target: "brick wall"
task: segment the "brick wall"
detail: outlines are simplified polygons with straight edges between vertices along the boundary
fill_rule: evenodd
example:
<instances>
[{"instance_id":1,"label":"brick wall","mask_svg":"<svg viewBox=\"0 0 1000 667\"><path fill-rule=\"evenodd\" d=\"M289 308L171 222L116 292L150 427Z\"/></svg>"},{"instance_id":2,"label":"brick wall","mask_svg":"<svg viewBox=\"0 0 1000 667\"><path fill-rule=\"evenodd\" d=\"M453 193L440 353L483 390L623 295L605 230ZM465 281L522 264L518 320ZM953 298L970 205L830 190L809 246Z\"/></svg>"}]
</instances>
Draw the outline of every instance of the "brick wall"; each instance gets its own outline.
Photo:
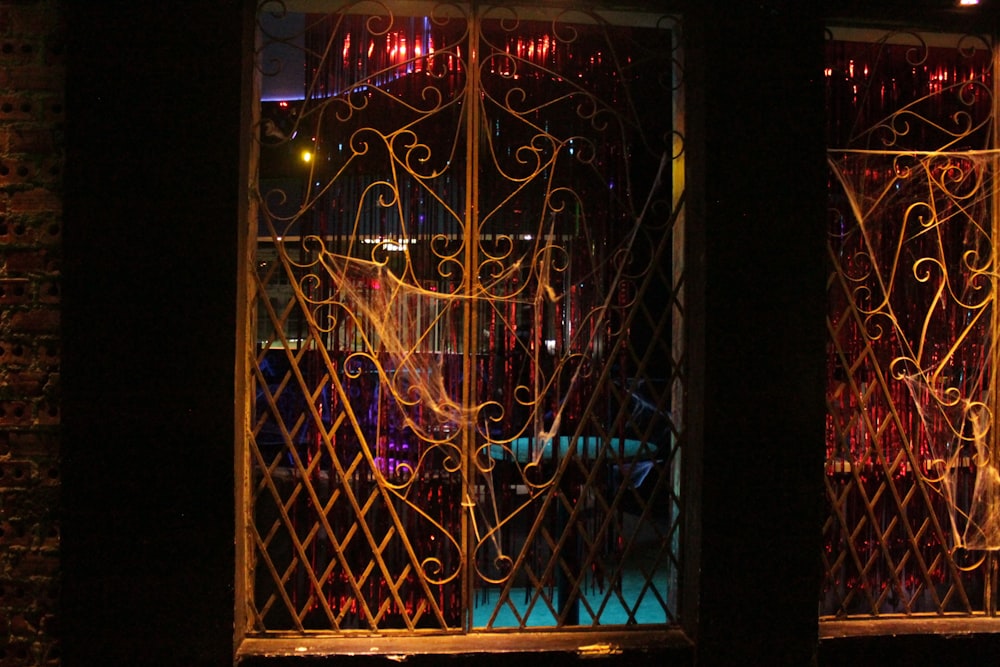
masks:
<instances>
[{"instance_id":1,"label":"brick wall","mask_svg":"<svg viewBox=\"0 0 1000 667\"><path fill-rule=\"evenodd\" d=\"M0 666L59 664L57 609L59 581L59 526L57 515L59 485L60 244L62 220L62 148L64 81L63 44L64 28L60 3L53 0L0 0Z\"/></svg>"}]
</instances>

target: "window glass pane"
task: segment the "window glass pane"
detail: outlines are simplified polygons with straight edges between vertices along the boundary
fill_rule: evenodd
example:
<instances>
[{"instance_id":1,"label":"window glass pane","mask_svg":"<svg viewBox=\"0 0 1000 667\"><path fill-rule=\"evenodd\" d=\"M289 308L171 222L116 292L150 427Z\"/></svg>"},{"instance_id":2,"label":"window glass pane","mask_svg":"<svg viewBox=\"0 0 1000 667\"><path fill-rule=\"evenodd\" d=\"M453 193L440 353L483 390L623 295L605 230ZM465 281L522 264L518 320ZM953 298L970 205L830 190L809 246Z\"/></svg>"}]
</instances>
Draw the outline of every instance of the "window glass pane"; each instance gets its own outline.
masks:
<instances>
[{"instance_id":1,"label":"window glass pane","mask_svg":"<svg viewBox=\"0 0 1000 667\"><path fill-rule=\"evenodd\" d=\"M830 262L826 467L825 578L820 607L823 618L922 613L982 613L995 609L993 552L1000 544L1000 527L996 514L1000 488L992 422L997 395L993 343L995 336L995 206L997 155L994 151L992 45L976 36L883 32L835 29L828 44L826 69L830 179L828 233Z\"/></svg>"},{"instance_id":2,"label":"window glass pane","mask_svg":"<svg viewBox=\"0 0 1000 667\"><path fill-rule=\"evenodd\" d=\"M681 230L683 198L675 20L660 16L421 4L419 12L366 3L330 13L261 13L259 175L254 212L255 254L252 284L256 329L250 348L254 397L247 441L247 616L251 634L272 631L449 632L669 625L677 619L683 371Z\"/></svg>"}]
</instances>

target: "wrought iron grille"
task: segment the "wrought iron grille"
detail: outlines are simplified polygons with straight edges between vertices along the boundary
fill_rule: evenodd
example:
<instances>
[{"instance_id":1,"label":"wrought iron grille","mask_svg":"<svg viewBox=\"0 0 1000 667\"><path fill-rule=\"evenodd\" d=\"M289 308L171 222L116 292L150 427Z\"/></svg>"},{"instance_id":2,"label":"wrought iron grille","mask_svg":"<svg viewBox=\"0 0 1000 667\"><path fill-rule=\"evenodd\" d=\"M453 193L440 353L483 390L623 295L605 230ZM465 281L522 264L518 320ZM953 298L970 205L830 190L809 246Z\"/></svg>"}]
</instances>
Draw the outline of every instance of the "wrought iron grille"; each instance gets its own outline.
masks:
<instances>
[{"instance_id":1,"label":"wrought iron grille","mask_svg":"<svg viewBox=\"0 0 1000 667\"><path fill-rule=\"evenodd\" d=\"M246 633L431 633L673 624L677 617L684 372L682 224L684 208L678 22L660 15L452 3L339 3L324 13L295 13L282 3L264 2L258 12L261 99L249 301L256 330L247 352L252 396L244 457L245 613Z\"/></svg>"},{"instance_id":2,"label":"wrought iron grille","mask_svg":"<svg viewBox=\"0 0 1000 667\"><path fill-rule=\"evenodd\" d=\"M997 166L995 43L982 36L834 30L827 47L828 137L830 169L828 239L830 266L826 467L825 578L820 607L825 618L928 614L994 615L996 610L995 553L1000 544L1000 480L993 417L997 412L996 341Z\"/></svg>"}]
</instances>

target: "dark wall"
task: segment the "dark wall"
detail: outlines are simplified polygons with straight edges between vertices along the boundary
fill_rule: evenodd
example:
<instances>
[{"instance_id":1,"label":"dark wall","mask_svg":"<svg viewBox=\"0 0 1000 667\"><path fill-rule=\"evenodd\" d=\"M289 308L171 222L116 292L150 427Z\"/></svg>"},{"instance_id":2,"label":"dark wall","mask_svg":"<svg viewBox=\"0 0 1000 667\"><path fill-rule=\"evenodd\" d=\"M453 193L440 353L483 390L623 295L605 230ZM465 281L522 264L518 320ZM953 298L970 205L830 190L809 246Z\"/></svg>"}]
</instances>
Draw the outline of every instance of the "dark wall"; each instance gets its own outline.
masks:
<instances>
[{"instance_id":1,"label":"dark wall","mask_svg":"<svg viewBox=\"0 0 1000 667\"><path fill-rule=\"evenodd\" d=\"M805 665L814 660L816 651L823 426L824 289L823 232L825 184L822 81L822 21L814 3L718 3L702 6L684 25L689 29L688 84L692 139L689 152L694 209L689 212L695 248L703 248L703 301L692 306L700 310L700 328L691 335L703 348L697 381L703 384L701 486L687 491L700 494L702 532L698 652L700 665Z\"/></svg>"},{"instance_id":2,"label":"dark wall","mask_svg":"<svg viewBox=\"0 0 1000 667\"><path fill-rule=\"evenodd\" d=\"M220 0L209 2L68 2L67 143L64 326L65 335L63 561L63 644L65 665L231 665L233 553L233 424L239 165L241 2Z\"/></svg>"},{"instance_id":3,"label":"dark wall","mask_svg":"<svg viewBox=\"0 0 1000 667\"><path fill-rule=\"evenodd\" d=\"M63 162L61 149L64 114L64 28L59 3L53 0L20 3L0 2L0 664L26 664L33 660L46 664L59 658L59 621L58 612L60 523L57 511L61 473L59 457L60 385L60 312Z\"/></svg>"}]
</instances>

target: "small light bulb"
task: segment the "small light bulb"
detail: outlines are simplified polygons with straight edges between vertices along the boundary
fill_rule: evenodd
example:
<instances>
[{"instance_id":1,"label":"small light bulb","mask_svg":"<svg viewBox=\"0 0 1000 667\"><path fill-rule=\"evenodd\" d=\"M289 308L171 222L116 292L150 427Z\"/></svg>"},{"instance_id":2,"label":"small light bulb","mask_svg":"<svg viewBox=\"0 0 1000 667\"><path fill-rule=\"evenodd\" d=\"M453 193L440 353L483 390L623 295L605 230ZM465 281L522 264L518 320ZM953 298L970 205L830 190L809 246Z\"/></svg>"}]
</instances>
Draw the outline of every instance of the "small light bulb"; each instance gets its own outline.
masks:
<instances>
[{"instance_id":1,"label":"small light bulb","mask_svg":"<svg viewBox=\"0 0 1000 667\"><path fill-rule=\"evenodd\" d=\"M303 162L309 162L311 161L313 156L310 150L303 150L301 156Z\"/></svg>"}]
</instances>

